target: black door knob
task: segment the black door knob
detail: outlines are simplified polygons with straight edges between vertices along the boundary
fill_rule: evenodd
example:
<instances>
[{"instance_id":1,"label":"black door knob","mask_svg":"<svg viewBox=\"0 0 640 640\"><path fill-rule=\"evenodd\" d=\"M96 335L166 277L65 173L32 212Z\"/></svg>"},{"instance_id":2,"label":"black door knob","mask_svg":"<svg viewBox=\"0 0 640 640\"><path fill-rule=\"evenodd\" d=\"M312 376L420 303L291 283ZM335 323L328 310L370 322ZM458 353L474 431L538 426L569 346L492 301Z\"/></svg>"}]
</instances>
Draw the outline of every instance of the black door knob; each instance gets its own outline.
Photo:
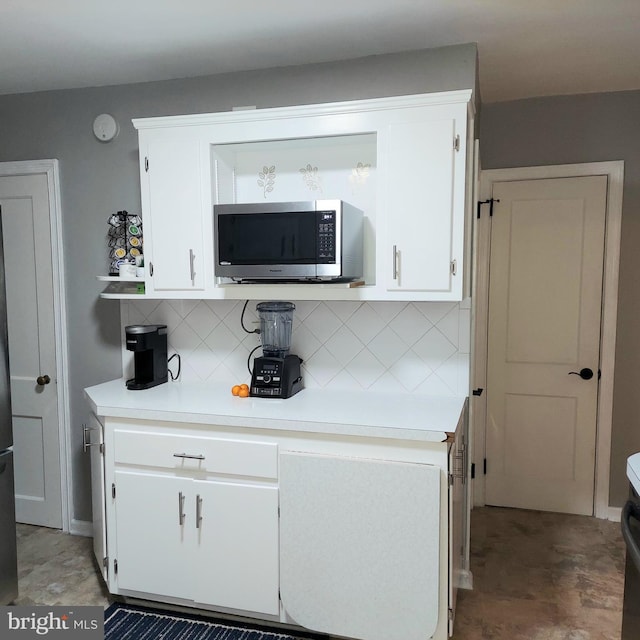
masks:
<instances>
[{"instance_id":1,"label":"black door knob","mask_svg":"<svg viewBox=\"0 0 640 640\"><path fill-rule=\"evenodd\" d=\"M44 374L46 375L41 375L37 377L36 381L37 385L42 386L46 385L50 383L50 379L49 375Z\"/></svg>"},{"instance_id":2,"label":"black door knob","mask_svg":"<svg viewBox=\"0 0 640 640\"><path fill-rule=\"evenodd\" d=\"M589 380L593 378L594 374L592 369L588 368L583 368L578 372L573 371L568 374L569 375L579 375L582 379L587 380Z\"/></svg>"}]
</instances>

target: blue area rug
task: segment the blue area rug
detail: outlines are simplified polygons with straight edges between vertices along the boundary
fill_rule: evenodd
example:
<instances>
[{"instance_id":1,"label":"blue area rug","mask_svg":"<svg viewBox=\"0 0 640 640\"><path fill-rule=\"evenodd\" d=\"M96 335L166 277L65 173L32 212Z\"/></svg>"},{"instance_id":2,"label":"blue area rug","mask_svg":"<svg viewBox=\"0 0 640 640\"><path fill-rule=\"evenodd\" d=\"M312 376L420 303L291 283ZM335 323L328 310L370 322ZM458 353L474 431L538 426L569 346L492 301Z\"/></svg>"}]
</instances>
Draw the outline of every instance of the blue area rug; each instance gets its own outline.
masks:
<instances>
[{"instance_id":1,"label":"blue area rug","mask_svg":"<svg viewBox=\"0 0 640 640\"><path fill-rule=\"evenodd\" d=\"M325 638L327 637L314 634L304 635L292 635L256 626L244 626L235 623L231 624L204 617L142 607L126 604L114 603L105 610L105 621L104 634L105 640L274 640L304 640Z\"/></svg>"}]
</instances>

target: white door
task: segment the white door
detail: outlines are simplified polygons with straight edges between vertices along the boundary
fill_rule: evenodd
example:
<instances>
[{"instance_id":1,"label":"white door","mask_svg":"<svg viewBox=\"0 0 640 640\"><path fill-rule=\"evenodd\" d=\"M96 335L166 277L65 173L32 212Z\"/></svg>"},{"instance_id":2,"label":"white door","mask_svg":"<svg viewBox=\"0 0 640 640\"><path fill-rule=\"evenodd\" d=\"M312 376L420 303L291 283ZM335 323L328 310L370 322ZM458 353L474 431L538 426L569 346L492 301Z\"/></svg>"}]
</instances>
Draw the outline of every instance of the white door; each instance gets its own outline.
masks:
<instances>
[{"instance_id":1,"label":"white door","mask_svg":"<svg viewBox=\"0 0 640 640\"><path fill-rule=\"evenodd\" d=\"M58 528L62 527L58 401L56 385L56 361L49 191L47 175L43 174L0 177L0 202L4 243L13 424L16 502L16 518L18 522Z\"/></svg>"},{"instance_id":2,"label":"white door","mask_svg":"<svg viewBox=\"0 0 640 640\"><path fill-rule=\"evenodd\" d=\"M491 240L487 387L486 504L591 515L593 511L601 306L607 182L607 176L584 177L495 183Z\"/></svg>"}]
</instances>

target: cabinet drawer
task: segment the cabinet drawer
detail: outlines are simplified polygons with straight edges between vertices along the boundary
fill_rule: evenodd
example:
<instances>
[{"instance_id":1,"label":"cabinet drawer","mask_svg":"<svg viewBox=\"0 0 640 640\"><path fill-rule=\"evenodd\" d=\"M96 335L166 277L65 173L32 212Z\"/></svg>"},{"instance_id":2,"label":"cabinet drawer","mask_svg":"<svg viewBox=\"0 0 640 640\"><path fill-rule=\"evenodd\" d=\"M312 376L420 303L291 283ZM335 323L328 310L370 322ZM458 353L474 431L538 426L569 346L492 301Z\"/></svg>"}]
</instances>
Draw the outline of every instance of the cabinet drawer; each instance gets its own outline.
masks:
<instances>
[{"instance_id":1,"label":"cabinet drawer","mask_svg":"<svg viewBox=\"0 0 640 640\"><path fill-rule=\"evenodd\" d=\"M211 438L183 435L157 434L133 431L114 430L114 460L116 464L127 464L139 466L149 466L188 471L205 471L213 473L273 479L277 479L277 444L217 438Z\"/></svg>"}]
</instances>

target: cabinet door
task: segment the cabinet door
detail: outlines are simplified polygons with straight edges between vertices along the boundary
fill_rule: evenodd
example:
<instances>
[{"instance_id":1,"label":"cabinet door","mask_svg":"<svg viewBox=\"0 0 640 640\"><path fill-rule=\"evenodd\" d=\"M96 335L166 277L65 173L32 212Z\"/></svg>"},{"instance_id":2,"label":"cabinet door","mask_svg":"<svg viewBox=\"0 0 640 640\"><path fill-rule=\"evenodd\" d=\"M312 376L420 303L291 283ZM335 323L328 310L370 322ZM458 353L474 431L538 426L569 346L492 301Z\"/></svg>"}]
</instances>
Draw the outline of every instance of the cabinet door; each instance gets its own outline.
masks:
<instances>
[{"instance_id":1,"label":"cabinet door","mask_svg":"<svg viewBox=\"0 0 640 640\"><path fill-rule=\"evenodd\" d=\"M399 638L406 640L423 640L432 636L438 627L440 607L440 468L429 465L284 452L280 456L280 524L281 590L283 606L290 617L303 627L333 635L372 640Z\"/></svg>"},{"instance_id":2,"label":"cabinet door","mask_svg":"<svg viewBox=\"0 0 640 640\"><path fill-rule=\"evenodd\" d=\"M90 453L92 508L93 542L93 549L95 558L104 580L108 582L108 569L105 560L107 554L106 525L105 480L104 451L103 447L104 439L104 428L95 416L91 415L88 428L84 435L86 445L89 447Z\"/></svg>"},{"instance_id":3,"label":"cabinet door","mask_svg":"<svg viewBox=\"0 0 640 640\"><path fill-rule=\"evenodd\" d=\"M120 591L125 590L183 598L190 598L193 584L193 568L191 563L193 540L190 532L196 522L194 512L187 513L189 491L192 485L191 480L138 472L118 471L114 474L116 491L115 504L116 526L115 558L118 564L117 580Z\"/></svg>"},{"instance_id":4,"label":"cabinet door","mask_svg":"<svg viewBox=\"0 0 640 640\"><path fill-rule=\"evenodd\" d=\"M205 229L201 180L201 162L200 145L197 140L152 140L147 143L142 179L147 190L143 197L143 214L144 248L147 272L147 283L151 291L183 291L203 290L207 279L205 250L212 247L212 238L205 243Z\"/></svg>"},{"instance_id":5,"label":"cabinet door","mask_svg":"<svg viewBox=\"0 0 640 640\"><path fill-rule=\"evenodd\" d=\"M469 568L470 503L470 499L468 447L468 400L467 400L456 429L454 441L450 447L448 462L450 476L453 480L449 487L449 607L455 615L457 596L457 589L462 588L472 588L472 578ZM453 631L453 616L450 620L450 635Z\"/></svg>"},{"instance_id":6,"label":"cabinet door","mask_svg":"<svg viewBox=\"0 0 640 640\"><path fill-rule=\"evenodd\" d=\"M387 245L384 258L386 266L385 280L389 291L422 291L440 294L441 299L454 299L461 296L464 236L465 160L465 123L453 118L393 123L386 130L387 142L386 190L387 196Z\"/></svg>"},{"instance_id":7,"label":"cabinet door","mask_svg":"<svg viewBox=\"0 0 640 640\"><path fill-rule=\"evenodd\" d=\"M452 482L449 487L449 523L448 530L449 538L448 542L449 548L449 607L455 616L458 589L461 582L461 573L463 569L464 551L463 537L465 524L464 511L465 506L464 495L466 480L464 465L466 459L464 438L464 434L458 431L454 442L450 447L448 460L449 472ZM449 636L453 633L454 616L449 619Z\"/></svg>"},{"instance_id":8,"label":"cabinet door","mask_svg":"<svg viewBox=\"0 0 640 640\"><path fill-rule=\"evenodd\" d=\"M278 490L276 486L262 486L228 482L194 481L194 501L200 501L198 508L201 519L197 532L197 547L196 562L193 573L194 598L196 602L229 608L275 615L279 615L278 522Z\"/></svg>"}]
</instances>

